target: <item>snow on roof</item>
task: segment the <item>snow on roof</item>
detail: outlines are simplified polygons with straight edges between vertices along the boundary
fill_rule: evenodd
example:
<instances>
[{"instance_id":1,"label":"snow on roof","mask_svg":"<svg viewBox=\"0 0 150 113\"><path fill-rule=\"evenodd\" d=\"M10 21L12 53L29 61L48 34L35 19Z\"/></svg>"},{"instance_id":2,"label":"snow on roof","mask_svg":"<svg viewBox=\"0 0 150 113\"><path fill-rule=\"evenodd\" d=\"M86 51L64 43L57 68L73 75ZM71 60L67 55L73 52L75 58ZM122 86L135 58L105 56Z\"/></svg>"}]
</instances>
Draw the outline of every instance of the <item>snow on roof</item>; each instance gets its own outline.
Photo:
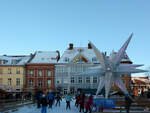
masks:
<instances>
[{"instance_id":1,"label":"snow on roof","mask_svg":"<svg viewBox=\"0 0 150 113\"><path fill-rule=\"evenodd\" d=\"M23 65L28 62L28 60L32 57L30 56L12 56L2 55L4 56L0 56L0 65Z\"/></svg>"},{"instance_id":2,"label":"snow on roof","mask_svg":"<svg viewBox=\"0 0 150 113\"><path fill-rule=\"evenodd\" d=\"M28 63L57 63L58 57L58 52L54 51L37 51L35 54L34 58Z\"/></svg>"},{"instance_id":3,"label":"snow on roof","mask_svg":"<svg viewBox=\"0 0 150 113\"><path fill-rule=\"evenodd\" d=\"M148 77L132 77L132 81L134 82L139 81L146 83L150 83L150 81Z\"/></svg>"},{"instance_id":4,"label":"snow on roof","mask_svg":"<svg viewBox=\"0 0 150 113\"><path fill-rule=\"evenodd\" d=\"M71 62L77 57L81 55L85 57L88 61L88 63L99 63L99 62L96 57L96 55L92 48L90 49L87 48L89 47L74 47L74 48L70 50L71 49L67 49L63 54L60 59L58 63L67 63ZM125 55L123 59L122 58L122 62L126 62L130 61L131 62L127 54L125 52Z\"/></svg>"},{"instance_id":5,"label":"snow on roof","mask_svg":"<svg viewBox=\"0 0 150 113\"><path fill-rule=\"evenodd\" d=\"M61 57L58 63L66 63L73 62L73 60L81 55L82 56L87 59L88 64L89 63L93 63L91 62L95 63L99 63L93 50L94 49L88 49L88 47L74 47L73 49L69 50L70 49L65 50L65 51Z\"/></svg>"}]
</instances>

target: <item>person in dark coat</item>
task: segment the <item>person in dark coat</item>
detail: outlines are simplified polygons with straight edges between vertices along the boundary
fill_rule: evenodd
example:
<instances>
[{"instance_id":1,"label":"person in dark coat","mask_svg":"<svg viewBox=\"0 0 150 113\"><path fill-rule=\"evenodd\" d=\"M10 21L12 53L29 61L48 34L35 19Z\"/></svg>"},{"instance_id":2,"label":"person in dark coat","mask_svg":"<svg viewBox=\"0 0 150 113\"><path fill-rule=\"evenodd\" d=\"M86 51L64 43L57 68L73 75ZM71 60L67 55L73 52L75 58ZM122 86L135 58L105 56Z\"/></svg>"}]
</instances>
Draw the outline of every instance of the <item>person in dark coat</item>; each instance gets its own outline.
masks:
<instances>
[{"instance_id":1,"label":"person in dark coat","mask_svg":"<svg viewBox=\"0 0 150 113\"><path fill-rule=\"evenodd\" d=\"M84 109L85 99L85 95L84 92L81 96L79 104L80 104L80 108L79 112L83 111L84 113Z\"/></svg>"},{"instance_id":2,"label":"person in dark coat","mask_svg":"<svg viewBox=\"0 0 150 113\"><path fill-rule=\"evenodd\" d=\"M47 111L47 99L45 95L43 94L41 101L42 109L41 108L41 113L46 113Z\"/></svg>"},{"instance_id":3,"label":"person in dark coat","mask_svg":"<svg viewBox=\"0 0 150 113\"><path fill-rule=\"evenodd\" d=\"M50 108L52 109L52 106L54 101L54 97L55 97L53 93L52 93L48 94L49 107Z\"/></svg>"},{"instance_id":4,"label":"person in dark coat","mask_svg":"<svg viewBox=\"0 0 150 113\"><path fill-rule=\"evenodd\" d=\"M40 103L41 105L41 101L43 93L41 93L37 95L37 108L40 108L41 107Z\"/></svg>"},{"instance_id":5,"label":"person in dark coat","mask_svg":"<svg viewBox=\"0 0 150 113\"><path fill-rule=\"evenodd\" d=\"M75 100L76 98L75 105L77 108L79 106L80 98L81 98L80 95L76 95Z\"/></svg>"},{"instance_id":6,"label":"person in dark coat","mask_svg":"<svg viewBox=\"0 0 150 113\"><path fill-rule=\"evenodd\" d=\"M60 94L57 94L55 98L56 100L56 107L58 103L60 107L60 101L62 100Z\"/></svg>"},{"instance_id":7,"label":"person in dark coat","mask_svg":"<svg viewBox=\"0 0 150 113\"><path fill-rule=\"evenodd\" d=\"M129 113L130 109L130 107L133 101L129 95L125 95L125 103L126 113Z\"/></svg>"}]
</instances>

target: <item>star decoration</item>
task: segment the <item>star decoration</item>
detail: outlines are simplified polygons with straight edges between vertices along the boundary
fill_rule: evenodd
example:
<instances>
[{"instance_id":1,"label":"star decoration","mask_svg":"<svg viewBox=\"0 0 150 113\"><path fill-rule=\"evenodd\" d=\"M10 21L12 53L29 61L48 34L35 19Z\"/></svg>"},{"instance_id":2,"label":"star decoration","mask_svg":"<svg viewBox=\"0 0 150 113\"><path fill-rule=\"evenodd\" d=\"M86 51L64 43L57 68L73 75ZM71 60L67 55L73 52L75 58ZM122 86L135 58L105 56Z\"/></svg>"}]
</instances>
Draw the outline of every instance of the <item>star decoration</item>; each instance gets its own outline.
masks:
<instances>
[{"instance_id":1,"label":"star decoration","mask_svg":"<svg viewBox=\"0 0 150 113\"><path fill-rule=\"evenodd\" d=\"M97 70L97 71L100 75L100 80L96 94L97 96L100 91L101 91L104 86L105 88L105 98L109 98L108 97L110 90L110 89L113 85L114 82L121 90L122 90L124 94L128 95L128 92L125 86L125 85L122 80L122 76L126 74L136 73L145 72L147 71L139 69L136 68L144 65L127 64L120 64L121 60L124 58L125 54L125 52L131 39L133 35L133 32L128 39L117 53L114 52L114 51L109 55L111 56L107 56L99 51L95 46L95 45L90 42L91 45L95 53L97 58L100 63L100 66L95 67L91 67L91 70Z\"/></svg>"}]
</instances>

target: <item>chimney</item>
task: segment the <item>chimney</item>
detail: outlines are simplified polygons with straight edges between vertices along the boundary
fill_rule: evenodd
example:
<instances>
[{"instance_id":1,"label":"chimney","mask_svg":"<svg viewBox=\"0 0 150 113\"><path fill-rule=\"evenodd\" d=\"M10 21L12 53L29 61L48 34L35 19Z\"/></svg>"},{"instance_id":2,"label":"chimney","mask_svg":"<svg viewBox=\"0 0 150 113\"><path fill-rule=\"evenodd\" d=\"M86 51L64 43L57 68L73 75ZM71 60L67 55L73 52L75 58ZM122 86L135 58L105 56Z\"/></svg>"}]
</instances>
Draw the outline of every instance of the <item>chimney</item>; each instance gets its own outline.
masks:
<instances>
[{"instance_id":1,"label":"chimney","mask_svg":"<svg viewBox=\"0 0 150 113\"><path fill-rule=\"evenodd\" d=\"M55 58L57 58L57 63L60 58L60 53L57 49L56 51L58 54L59 55Z\"/></svg>"},{"instance_id":2,"label":"chimney","mask_svg":"<svg viewBox=\"0 0 150 113\"><path fill-rule=\"evenodd\" d=\"M88 49L92 49L92 47L90 43L88 43Z\"/></svg>"},{"instance_id":3,"label":"chimney","mask_svg":"<svg viewBox=\"0 0 150 113\"><path fill-rule=\"evenodd\" d=\"M73 48L73 43L70 43L69 46L69 50L72 50Z\"/></svg>"}]
</instances>

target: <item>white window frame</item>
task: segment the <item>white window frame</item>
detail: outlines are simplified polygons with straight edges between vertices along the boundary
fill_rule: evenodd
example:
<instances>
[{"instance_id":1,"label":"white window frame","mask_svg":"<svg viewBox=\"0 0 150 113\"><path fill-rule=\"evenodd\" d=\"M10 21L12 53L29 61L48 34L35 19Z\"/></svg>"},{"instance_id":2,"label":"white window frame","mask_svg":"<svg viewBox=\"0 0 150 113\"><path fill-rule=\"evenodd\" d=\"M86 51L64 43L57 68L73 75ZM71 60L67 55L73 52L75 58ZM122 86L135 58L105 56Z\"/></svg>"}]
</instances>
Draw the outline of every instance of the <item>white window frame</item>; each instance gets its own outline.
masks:
<instances>
[{"instance_id":1,"label":"white window frame","mask_svg":"<svg viewBox=\"0 0 150 113\"><path fill-rule=\"evenodd\" d=\"M91 80L90 82L90 77L86 77L86 83L90 84Z\"/></svg>"}]
</instances>

